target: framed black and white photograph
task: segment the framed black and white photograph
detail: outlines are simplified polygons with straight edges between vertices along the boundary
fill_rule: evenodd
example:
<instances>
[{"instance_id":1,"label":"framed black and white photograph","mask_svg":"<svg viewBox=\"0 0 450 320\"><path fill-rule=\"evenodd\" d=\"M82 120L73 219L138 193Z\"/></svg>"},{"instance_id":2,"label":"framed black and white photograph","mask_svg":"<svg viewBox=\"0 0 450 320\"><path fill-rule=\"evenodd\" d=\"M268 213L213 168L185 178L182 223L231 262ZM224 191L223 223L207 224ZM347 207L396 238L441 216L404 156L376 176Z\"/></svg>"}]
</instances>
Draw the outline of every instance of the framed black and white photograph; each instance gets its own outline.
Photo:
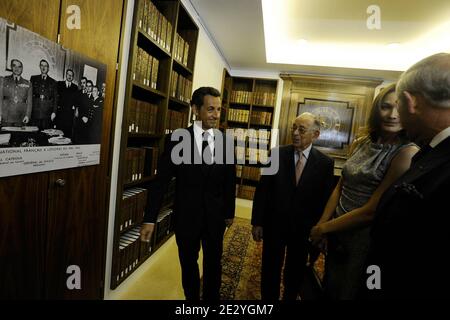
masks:
<instances>
[{"instance_id":1,"label":"framed black and white photograph","mask_svg":"<svg viewBox=\"0 0 450 320\"><path fill-rule=\"evenodd\" d=\"M99 164L100 156L104 95L107 69L105 64L75 52L26 29L0 18L0 177Z\"/></svg>"}]
</instances>

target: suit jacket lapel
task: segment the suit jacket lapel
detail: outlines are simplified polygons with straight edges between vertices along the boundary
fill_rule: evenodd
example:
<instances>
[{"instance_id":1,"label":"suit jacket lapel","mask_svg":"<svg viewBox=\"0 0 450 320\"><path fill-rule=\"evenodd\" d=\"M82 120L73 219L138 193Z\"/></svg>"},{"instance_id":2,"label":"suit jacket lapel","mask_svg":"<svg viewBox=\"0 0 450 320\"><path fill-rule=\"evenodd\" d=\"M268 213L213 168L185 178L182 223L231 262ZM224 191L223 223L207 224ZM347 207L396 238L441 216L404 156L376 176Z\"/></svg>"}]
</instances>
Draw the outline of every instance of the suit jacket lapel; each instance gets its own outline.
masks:
<instances>
[{"instance_id":1,"label":"suit jacket lapel","mask_svg":"<svg viewBox=\"0 0 450 320\"><path fill-rule=\"evenodd\" d=\"M292 186L296 187L295 168L295 159L294 154L295 150L293 145L290 145L283 160L284 164L283 167L287 168L287 177L290 177Z\"/></svg>"}]
</instances>

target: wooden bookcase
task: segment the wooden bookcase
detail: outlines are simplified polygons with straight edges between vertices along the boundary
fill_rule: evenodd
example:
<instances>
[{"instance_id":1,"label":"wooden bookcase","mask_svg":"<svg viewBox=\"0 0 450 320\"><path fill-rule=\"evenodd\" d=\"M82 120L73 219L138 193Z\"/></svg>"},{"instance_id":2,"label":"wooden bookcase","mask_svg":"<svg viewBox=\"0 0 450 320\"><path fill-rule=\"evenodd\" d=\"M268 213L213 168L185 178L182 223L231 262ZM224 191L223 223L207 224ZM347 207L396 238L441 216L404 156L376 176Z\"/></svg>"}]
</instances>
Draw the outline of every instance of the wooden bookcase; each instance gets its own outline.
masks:
<instances>
[{"instance_id":1,"label":"wooden bookcase","mask_svg":"<svg viewBox=\"0 0 450 320\"><path fill-rule=\"evenodd\" d=\"M111 287L113 290L122 282L167 240L172 234L171 216L175 181L171 182L160 213L152 239L148 244L139 241L139 229L147 206L152 183L156 174L157 162L164 146L165 135L178 128L186 127L188 123L194 66L199 29L182 4L180 0L137 0L135 4L132 29L132 38L128 65L127 84L123 118L117 196Z\"/></svg>"},{"instance_id":2,"label":"wooden bookcase","mask_svg":"<svg viewBox=\"0 0 450 320\"><path fill-rule=\"evenodd\" d=\"M253 198L255 189L260 177L261 160L265 160L270 149L270 142L271 138L270 131L272 129L274 117L274 111L276 100L278 80L272 79L247 78L241 77L231 77L227 70L224 69L222 88L222 111L220 123L220 129L242 129L243 133L242 135L238 133L235 135L236 155L238 160L245 157L245 165L237 165L236 175L236 197L252 200ZM248 134L253 128L256 137L251 139ZM251 142L258 138L258 148ZM258 160L256 164L249 163L249 159Z\"/></svg>"}]
</instances>

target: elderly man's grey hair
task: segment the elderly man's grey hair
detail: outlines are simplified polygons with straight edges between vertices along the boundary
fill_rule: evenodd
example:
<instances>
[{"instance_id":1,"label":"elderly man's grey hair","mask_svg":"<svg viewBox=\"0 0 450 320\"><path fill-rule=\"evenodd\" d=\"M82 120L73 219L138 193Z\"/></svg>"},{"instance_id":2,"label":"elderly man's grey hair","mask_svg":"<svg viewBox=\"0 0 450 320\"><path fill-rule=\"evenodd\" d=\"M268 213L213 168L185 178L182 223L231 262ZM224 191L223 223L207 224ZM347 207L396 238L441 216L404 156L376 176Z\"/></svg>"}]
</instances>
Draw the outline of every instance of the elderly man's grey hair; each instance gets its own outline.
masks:
<instances>
[{"instance_id":1,"label":"elderly man's grey hair","mask_svg":"<svg viewBox=\"0 0 450 320\"><path fill-rule=\"evenodd\" d=\"M320 131L322 125L318 117L315 115L309 112L304 112L297 117L298 118L308 118L312 120L313 122L311 129Z\"/></svg>"},{"instance_id":2,"label":"elderly man's grey hair","mask_svg":"<svg viewBox=\"0 0 450 320\"><path fill-rule=\"evenodd\" d=\"M440 53L428 57L415 64L402 74L397 84L396 93L398 98L405 102L403 92L407 91L413 94L421 94L429 104L435 107L450 108L450 53Z\"/></svg>"}]
</instances>

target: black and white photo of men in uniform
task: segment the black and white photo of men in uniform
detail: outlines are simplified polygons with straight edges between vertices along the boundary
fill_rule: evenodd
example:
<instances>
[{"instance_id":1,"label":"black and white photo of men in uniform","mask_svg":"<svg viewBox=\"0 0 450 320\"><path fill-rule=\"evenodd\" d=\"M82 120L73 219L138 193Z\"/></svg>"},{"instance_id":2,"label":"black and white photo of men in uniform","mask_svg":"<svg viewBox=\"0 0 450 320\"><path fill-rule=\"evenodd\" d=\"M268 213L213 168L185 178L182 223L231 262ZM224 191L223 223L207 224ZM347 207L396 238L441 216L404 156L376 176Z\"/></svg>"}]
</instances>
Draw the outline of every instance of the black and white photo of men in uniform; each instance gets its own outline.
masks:
<instances>
[{"instance_id":1,"label":"black and white photo of men in uniform","mask_svg":"<svg viewBox=\"0 0 450 320\"><path fill-rule=\"evenodd\" d=\"M58 99L57 104L56 118L55 120L56 124L56 128L63 131L65 137L72 138L73 132L74 119L75 111L79 104L79 94L77 85L73 83L74 75L74 71L71 69L67 69L66 74L66 81L59 81L57 84Z\"/></svg>"},{"instance_id":2,"label":"black and white photo of men in uniform","mask_svg":"<svg viewBox=\"0 0 450 320\"><path fill-rule=\"evenodd\" d=\"M75 143L78 144L100 144L101 140L102 117L103 107L103 99L100 95L100 91L97 86L93 86L92 91L92 99L86 99L88 102L87 107L81 108L79 114L74 131L75 131L74 135Z\"/></svg>"},{"instance_id":3,"label":"black and white photo of men in uniform","mask_svg":"<svg viewBox=\"0 0 450 320\"><path fill-rule=\"evenodd\" d=\"M57 90L56 81L48 75L49 69L49 62L43 59L40 62L39 66L41 71L40 75L31 76L30 81L32 85L32 92L33 96L32 103L31 124L38 127L41 130L53 128L53 121L56 116Z\"/></svg>"},{"instance_id":4,"label":"black and white photo of men in uniform","mask_svg":"<svg viewBox=\"0 0 450 320\"><path fill-rule=\"evenodd\" d=\"M22 78L23 66L22 62L16 59L12 59L11 64L12 74L3 78L3 83L0 87L0 121L3 126L22 126L28 124L31 116L32 106L32 91L30 82Z\"/></svg>"}]
</instances>

